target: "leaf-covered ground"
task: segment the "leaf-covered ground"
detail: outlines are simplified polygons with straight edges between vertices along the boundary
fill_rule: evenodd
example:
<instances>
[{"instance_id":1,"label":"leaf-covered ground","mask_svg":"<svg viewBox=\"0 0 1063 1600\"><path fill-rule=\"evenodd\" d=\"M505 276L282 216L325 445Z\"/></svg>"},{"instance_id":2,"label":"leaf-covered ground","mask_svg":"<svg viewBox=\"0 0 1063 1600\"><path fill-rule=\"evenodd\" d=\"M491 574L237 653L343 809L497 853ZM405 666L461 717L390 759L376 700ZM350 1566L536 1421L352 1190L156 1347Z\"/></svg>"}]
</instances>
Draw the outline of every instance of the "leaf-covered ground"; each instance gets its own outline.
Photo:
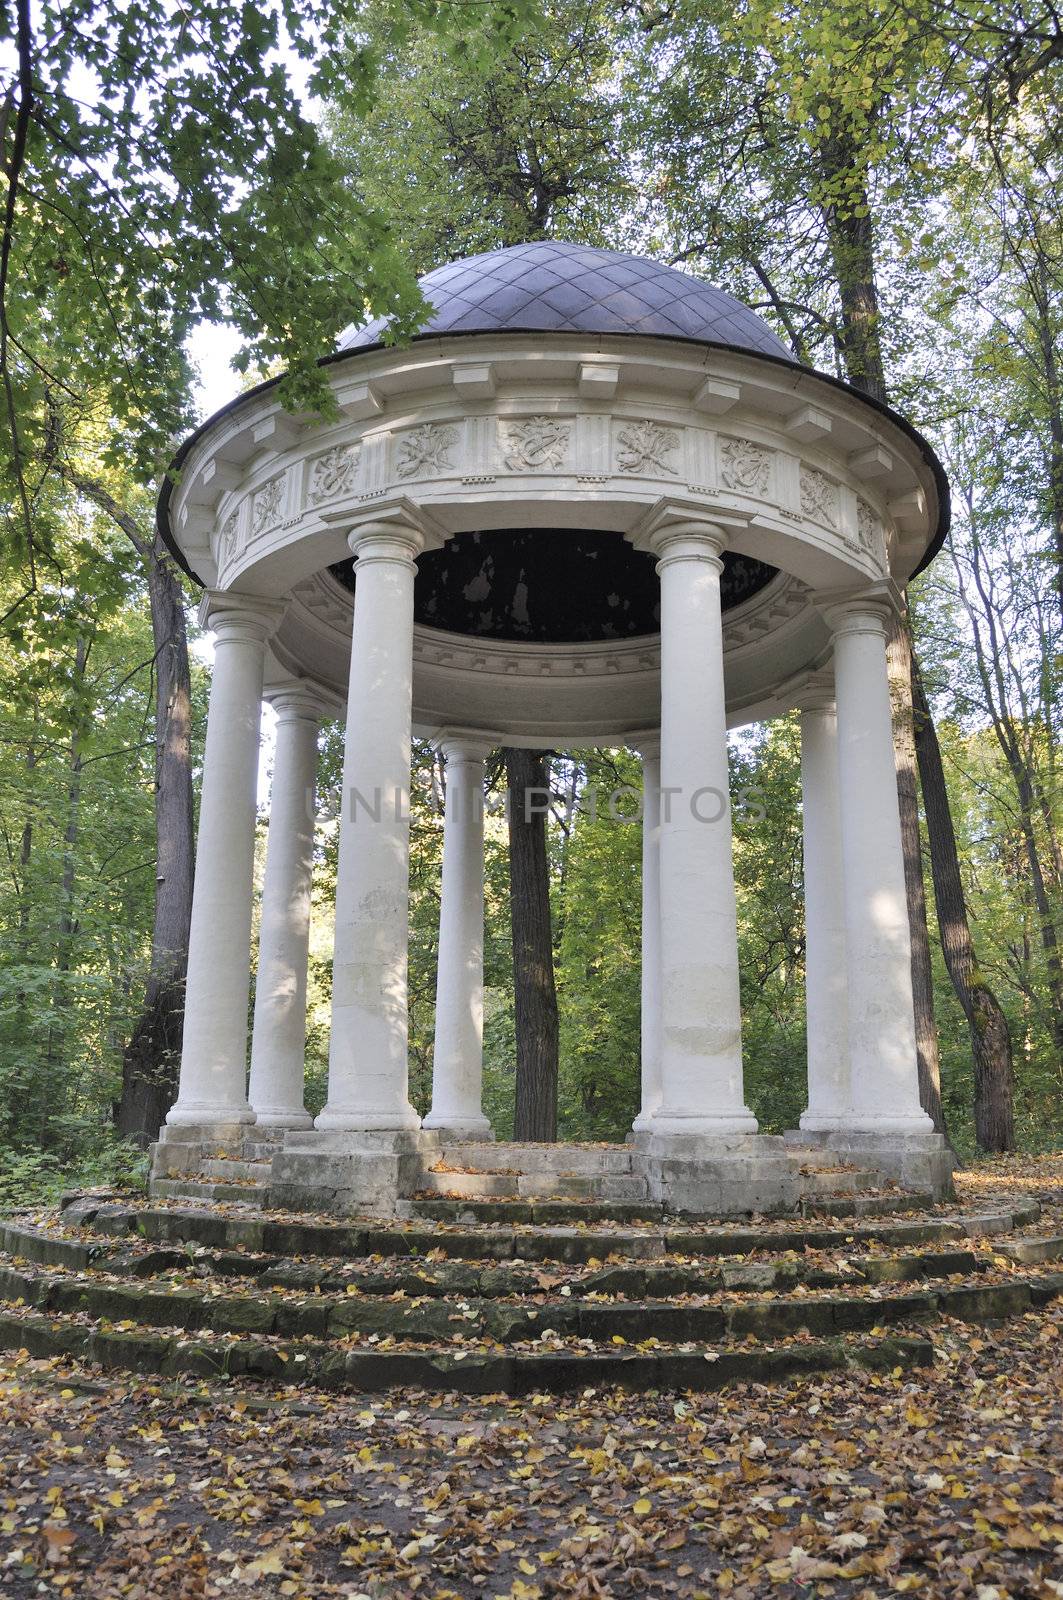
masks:
<instances>
[{"instance_id":1,"label":"leaf-covered ground","mask_svg":"<svg viewBox=\"0 0 1063 1600\"><path fill-rule=\"evenodd\" d=\"M948 1321L934 1329L937 1365L919 1376L835 1375L772 1389L751 1386L712 1396L620 1396L593 1389L577 1399L468 1400L406 1392L385 1399L142 1380L8 1357L0 1368L0 1596L60 1595L161 1600L237 1597L509 1597L781 1596L1063 1597L1063 1305L988 1330ZM1063 1222L1063 1157L989 1164L960 1178L962 1200L1037 1197L1051 1226Z\"/></svg>"}]
</instances>

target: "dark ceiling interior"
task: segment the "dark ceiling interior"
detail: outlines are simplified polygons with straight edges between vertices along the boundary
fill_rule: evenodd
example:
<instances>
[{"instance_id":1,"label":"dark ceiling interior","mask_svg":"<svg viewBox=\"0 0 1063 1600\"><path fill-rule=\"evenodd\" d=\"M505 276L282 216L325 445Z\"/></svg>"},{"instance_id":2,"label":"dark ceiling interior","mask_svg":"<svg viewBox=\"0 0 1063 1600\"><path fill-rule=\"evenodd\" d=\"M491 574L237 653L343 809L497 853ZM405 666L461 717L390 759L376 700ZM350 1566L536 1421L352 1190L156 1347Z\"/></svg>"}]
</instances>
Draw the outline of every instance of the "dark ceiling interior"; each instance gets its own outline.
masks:
<instances>
[{"instance_id":1,"label":"dark ceiling interior","mask_svg":"<svg viewBox=\"0 0 1063 1600\"><path fill-rule=\"evenodd\" d=\"M618 532L539 528L483 531L463 534L419 558L415 589L415 621L424 626L487 639L541 643L599 643L656 634L659 630L659 586L654 556L635 550ZM764 588L776 574L775 567L725 551L721 601L726 611ZM355 591L354 561L349 559L329 569L346 590Z\"/></svg>"}]
</instances>

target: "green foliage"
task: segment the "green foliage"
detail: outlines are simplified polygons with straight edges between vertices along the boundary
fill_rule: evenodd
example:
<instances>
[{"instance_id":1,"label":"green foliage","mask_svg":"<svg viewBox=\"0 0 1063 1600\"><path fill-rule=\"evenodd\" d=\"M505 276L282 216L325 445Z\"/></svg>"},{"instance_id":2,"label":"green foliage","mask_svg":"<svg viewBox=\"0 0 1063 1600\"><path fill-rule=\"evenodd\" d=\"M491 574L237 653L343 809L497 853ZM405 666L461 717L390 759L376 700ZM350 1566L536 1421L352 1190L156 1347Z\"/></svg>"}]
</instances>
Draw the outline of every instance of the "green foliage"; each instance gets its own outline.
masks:
<instances>
[{"instance_id":1,"label":"green foliage","mask_svg":"<svg viewBox=\"0 0 1063 1600\"><path fill-rule=\"evenodd\" d=\"M134 1192L146 1186L148 1161L145 1153L132 1144L118 1139L107 1128L77 1126L69 1129L67 1142L54 1149L42 1149L36 1146L0 1147L0 1217L35 1205L54 1205L64 1190L101 1188Z\"/></svg>"},{"instance_id":2,"label":"green foliage","mask_svg":"<svg viewBox=\"0 0 1063 1600\"><path fill-rule=\"evenodd\" d=\"M948 461L958 510L954 535L915 597L916 638L938 721L979 961L1008 1016L1015 1048L1017 1128L1029 1147L1063 1138L1063 997L1045 934L1063 935L1059 696L1063 641L1063 239L1058 180L1060 51L1054 15L1034 0L780 7L775 0L679 0L667 6L421 0L273 1L256 10L217 0L189 14L150 0L134 9L99 0L75 9L54 1L0 18L0 39L21 46L33 83L13 86L2 131L10 213L1 268L6 422L0 454L0 540L11 558L0 582L0 1197L41 1195L79 1155L109 1184L128 1157L104 1132L149 955L153 880L151 642L141 575L128 548L63 485L71 460L89 459L142 512L173 436L191 423L182 338L202 316L237 328L248 375L286 365L286 404L326 405L316 364L339 327L370 312L393 312L399 337L417 324L416 272L469 252L545 235L641 249L717 279L763 312L802 359L859 378L878 360L891 396L925 428ZM561 1127L566 1138L622 1138L639 1098L640 830L570 801L641 780L636 756L615 750L554 756L551 882L562 1040ZM798 732L785 718L731 741L747 1098L767 1129L794 1125L804 1102L803 932ZM411 863L411 1095L422 1112L430 1100L441 837L438 758L417 746ZM514 1048L506 824L487 819L485 1108L501 1136L512 1127ZM307 1104L325 1102L336 826L319 829L307 1047ZM960 1149L972 1145L970 1038L934 942L945 1111ZM300 72L328 104L323 136L302 111L295 85ZM338 786L342 737L334 726L323 736L322 787Z\"/></svg>"},{"instance_id":3,"label":"green foliage","mask_svg":"<svg viewBox=\"0 0 1063 1600\"><path fill-rule=\"evenodd\" d=\"M499 39L492 57L458 55L444 37L423 31L404 40L401 51L386 43L390 22L386 8L370 5L351 44L356 54L370 48L378 65L375 103L364 115L341 96L331 105L328 126L337 156L348 166L351 183L382 213L393 218L398 245L419 271L480 251L547 236L602 242L616 238L638 202L621 140L619 103L612 89L618 19L614 7L599 0L567 0L538 7L516 39Z\"/></svg>"},{"instance_id":4,"label":"green foliage","mask_svg":"<svg viewBox=\"0 0 1063 1600\"><path fill-rule=\"evenodd\" d=\"M259 6L211 0L189 12L158 0L93 0L73 8L59 0L24 1L0 14L0 43L19 68L5 93L0 316L3 426L0 430L0 543L25 561L24 585L32 592L57 531L39 497L55 461L57 416L68 433L90 394L108 422L104 461L134 468L147 481L167 461L174 436L189 429L188 372L180 351L188 331L201 319L229 323L241 336L240 370L264 373L284 368L281 397L287 406L331 414L332 398L318 366L340 328L370 312L390 314L397 337L413 329L424 310L407 259L396 247L390 216L346 179L344 168L304 111L297 78L304 75L308 94L341 91L356 116L368 112L383 59L407 47L415 27L443 41L471 68L511 35L526 11L526 0L478 5L471 27L468 7L446 0L392 0L373 6L374 39L351 44L364 7L355 0L270 0Z\"/></svg>"},{"instance_id":5,"label":"green foliage","mask_svg":"<svg viewBox=\"0 0 1063 1600\"><path fill-rule=\"evenodd\" d=\"M639 822L642 782L640 759L627 750L584 753L571 759L579 763L579 807L565 827L555 827L557 867L554 897L561 1050L558 1127L562 1137L581 1139L623 1139L640 1104L641 826Z\"/></svg>"}]
</instances>

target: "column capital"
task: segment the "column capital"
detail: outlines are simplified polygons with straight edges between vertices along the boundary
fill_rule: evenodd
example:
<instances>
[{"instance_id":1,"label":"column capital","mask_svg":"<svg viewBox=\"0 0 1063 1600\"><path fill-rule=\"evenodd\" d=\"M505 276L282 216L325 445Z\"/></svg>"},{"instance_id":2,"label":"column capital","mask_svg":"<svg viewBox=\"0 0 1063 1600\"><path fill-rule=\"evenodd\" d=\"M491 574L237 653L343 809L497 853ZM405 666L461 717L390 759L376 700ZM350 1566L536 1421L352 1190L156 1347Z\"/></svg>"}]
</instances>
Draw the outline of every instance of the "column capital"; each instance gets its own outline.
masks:
<instances>
[{"instance_id":1,"label":"column capital","mask_svg":"<svg viewBox=\"0 0 1063 1600\"><path fill-rule=\"evenodd\" d=\"M347 537L347 542L356 560L356 570L372 562L388 562L415 570L417 557L424 551L429 542L423 530L412 522L380 518L363 522L351 529Z\"/></svg>"},{"instance_id":2,"label":"column capital","mask_svg":"<svg viewBox=\"0 0 1063 1600\"><path fill-rule=\"evenodd\" d=\"M807 674L802 681L792 686L786 697L790 708L805 713L835 713L835 692L833 672L828 669L821 669Z\"/></svg>"},{"instance_id":3,"label":"column capital","mask_svg":"<svg viewBox=\"0 0 1063 1600\"><path fill-rule=\"evenodd\" d=\"M243 639L264 644L278 628L286 609L284 602L229 591L207 590L200 601L199 618L202 625L214 633L219 641L230 639Z\"/></svg>"},{"instance_id":4,"label":"column capital","mask_svg":"<svg viewBox=\"0 0 1063 1600\"><path fill-rule=\"evenodd\" d=\"M835 636L844 633L879 633L885 638L893 618L903 614L903 594L892 580L887 579L857 590L818 591L813 601Z\"/></svg>"},{"instance_id":5,"label":"column capital","mask_svg":"<svg viewBox=\"0 0 1063 1600\"><path fill-rule=\"evenodd\" d=\"M627 740L628 747L636 751L644 761L660 760L661 746L660 733L654 735Z\"/></svg>"},{"instance_id":6,"label":"column capital","mask_svg":"<svg viewBox=\"0 0 1063 1600\"><path fill-rule=\"evenodd\" d=\"M293 680L266 688L264 698L271 706L279 722L290 720L307 720L319 724L339 712L339 704L335 697L311 682L304 680Z\"/></svg>"},{"instance_id":7,"label":"column capital","mask_svg":"<svg viewBox=\"0 0 1063 1600\"><path fill-rule=\"evenodd\" d=\"M448 767L452 765L485 761L496 746L487 741L477 739L473 736L442 734L435 741L445 758Z\"/></svg>"},{"instance_id":8,"label":"column capital","mask_svg":"<svg viewBox=\"0 0 1063 1600\"><path fill-rule=\"evenodd\" d=\"M722 570L722 554L728 543L728 532L719 524L696 518L689 518L660 526L647 534L645 542L647 549L658 557L657 572L661 571L665 565L677 561L696 561L711 565L718 572Z\"/></svg>"}]
</instances>

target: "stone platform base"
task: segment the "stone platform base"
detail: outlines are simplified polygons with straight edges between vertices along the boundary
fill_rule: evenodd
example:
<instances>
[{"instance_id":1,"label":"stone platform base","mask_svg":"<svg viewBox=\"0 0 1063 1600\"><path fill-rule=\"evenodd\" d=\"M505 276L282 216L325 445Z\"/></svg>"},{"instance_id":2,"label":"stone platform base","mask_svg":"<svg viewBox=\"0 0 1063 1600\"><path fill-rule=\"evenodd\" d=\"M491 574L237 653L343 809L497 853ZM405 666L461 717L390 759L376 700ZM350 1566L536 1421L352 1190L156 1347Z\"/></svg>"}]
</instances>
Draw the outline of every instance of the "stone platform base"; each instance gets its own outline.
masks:
<instances>
[{"instance_id":1,"label":"stone platform base","mask_svg":"<svg viewBox=\"0 0 1063 1600\"><path fill-rule=\"evenodd\" d=\"M261 1129L233 1124L231 1128L166 1127L152 1154L152 1192L160 1197L239 1201L281 1210L382 1217L432 1215L448 1206L501 1213L525 1203L564 1202L605 1210L718 1218L793 1213L825 1196L859 1198L888 1184L937 1200L952 1194L952 1159L944 1140L936 1134L875 1135L864 1133L702 1136L633 1134L625 1145L454 1142L444 1134L424 1129L384 1132Z\"/></svg>"},{"instance_id":2,"label":"stone platform base","mask_svg":"<svg viewBox=\"0 0 1063 1600\"><path fill-rule=\"evenodd\" d=\"M902 1186L932 1192L939 1198L950 1198L953 1193L954 1156L944 1137L936 1133L873 1133L856 1130L817 1133L802 1131L787 1132L784 1139L793 1146L813 1147L818 1152L834 1154L859 1167L865 1167Z\"/></svg>"}]
</instances>

